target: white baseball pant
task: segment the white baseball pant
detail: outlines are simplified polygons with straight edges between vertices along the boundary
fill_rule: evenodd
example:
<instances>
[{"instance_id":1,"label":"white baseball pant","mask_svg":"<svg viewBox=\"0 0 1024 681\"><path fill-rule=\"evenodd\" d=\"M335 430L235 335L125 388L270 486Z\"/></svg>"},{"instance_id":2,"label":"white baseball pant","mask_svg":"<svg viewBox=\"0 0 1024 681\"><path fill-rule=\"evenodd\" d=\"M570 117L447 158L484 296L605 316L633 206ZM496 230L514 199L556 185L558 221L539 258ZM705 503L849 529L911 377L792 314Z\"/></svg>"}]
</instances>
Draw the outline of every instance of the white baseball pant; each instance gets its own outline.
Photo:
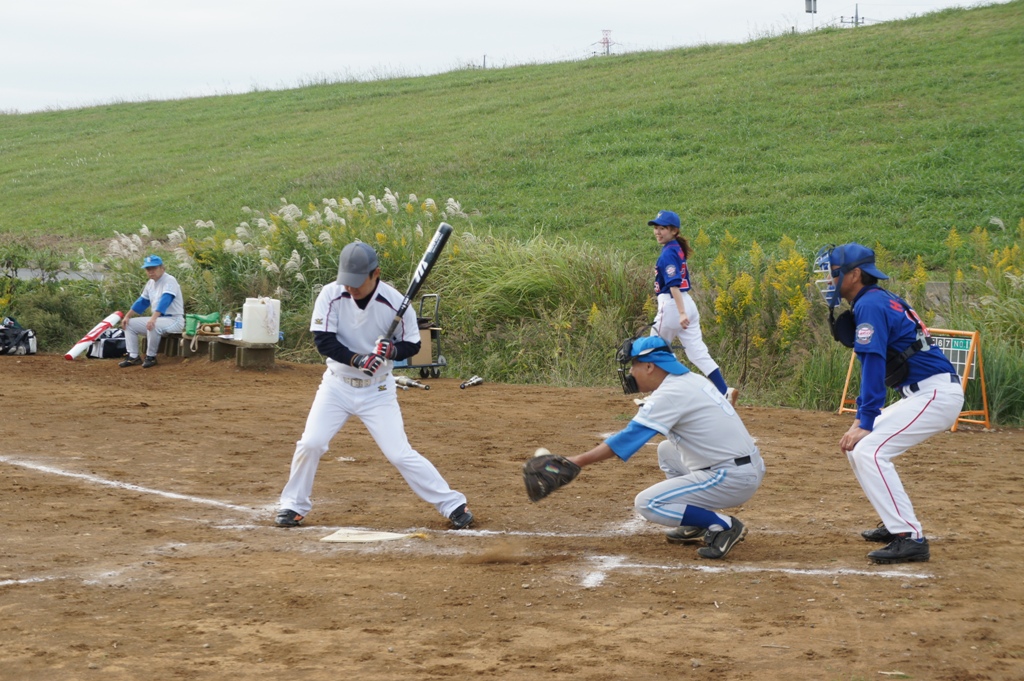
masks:
<instances>
[{"instance_id":1,"label":"white baseball pant","mask_svg":"<svg viewBox=\"0 0 1024 681\"><path fill-rule=\"evenodd\" d=\"M282 492L279 507L292 510L304 516L312 509L311 493L320 458L328 451L329 444L351 415L361 420L384 455L399 472L413 491L446 517L466 501L465 495L451 489L432 463L411 447L405 434L403 417L397 399L395 382L391 373L378 383L365 387L353 387L327 368L312 404L301 439L297 442L291 466L290 477Z\"/></svg>"},{"instance_id":2,"label":"white baseball pant","mask_svg":"<svg viewBox=\"0 0 1024 681\"><path fill-rule=\"evenodd\" d=\"M856 444L847 455L856 477L870 502L889 531L894 534L909 532L914 539L925 536L894 466L892 459L911 447L952 426L961 412L964 397L960 382L952 383L950 373L941 373L919 382L919 391L912 393L906 389L904 398L885 408L875 421L873 430Z\"/></svg>"},{"instance_id":3,"label":"white baseball pant","mask_svg":"<svg viewBox=\"0 0 1024 681\"><path fill-rule=\"evenodd\" d=\"M741 466L725 465L711 469L691 471L683 461L683 452L672 442L665 440L658 445L659 467L665 472L667 479L644 490L637 495L634 502L636 511L649 521L678 528L688 505L712 511L738 506L749 500L759 487L765 473L764 463L758 452L751 455L752 463Z\"/></svg>"},{"instance_id":4,"label":"white baseball pant","mask_svg":"<svg viewBox=\"0 0 1024 681\"><path fill-rule=\"evenodd\" d=\"M158 317L152 331L147 330L146 326L151 316L137 316L128 320L125 330L125 349L132 356L139 356L139 335L146 335L147 356L156 356L161 336L170 333L180 333L184 328L184 317L180 316L170 317Z\"/></svg>"},{"instance_id":5,"label":"white baseball pant","mask_svg":"<svg viewBox=\"0 0 1024 681\"><path fill-rule=\"evenodd\" d=\"M657 335L670 344L678 337L689 361L707 377L720 367L711 357L708 349L703 340L700 324L700 313L688 291L681 291L685 311L689 319L689 326L685 329L681 329L678 309L670 293L664 293L657 295L658 309L651 335Z\"/></svg>"}]
</instances>

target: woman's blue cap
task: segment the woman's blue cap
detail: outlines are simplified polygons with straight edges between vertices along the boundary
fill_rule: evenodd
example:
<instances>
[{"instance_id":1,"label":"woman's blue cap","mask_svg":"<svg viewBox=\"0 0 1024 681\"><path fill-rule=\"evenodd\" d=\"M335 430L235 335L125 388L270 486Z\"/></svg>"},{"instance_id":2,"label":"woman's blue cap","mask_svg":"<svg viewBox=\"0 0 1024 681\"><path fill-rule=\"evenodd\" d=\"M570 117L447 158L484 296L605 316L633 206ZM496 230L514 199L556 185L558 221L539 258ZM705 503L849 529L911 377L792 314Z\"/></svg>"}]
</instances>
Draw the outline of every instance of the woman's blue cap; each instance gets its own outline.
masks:
<instances>
[{"instance_id":1,"label":"woman's blue cap","mask_svg":"<svg viewBox=\"0 0 1024 681\"><path fill-rule=\"evenodd\" d=\"M679 216L674 212L665 210L661 210L656 217L648 222L648 226L660 226L673 227L679 229L681 224Z\"/></svg>"}]
</instances>

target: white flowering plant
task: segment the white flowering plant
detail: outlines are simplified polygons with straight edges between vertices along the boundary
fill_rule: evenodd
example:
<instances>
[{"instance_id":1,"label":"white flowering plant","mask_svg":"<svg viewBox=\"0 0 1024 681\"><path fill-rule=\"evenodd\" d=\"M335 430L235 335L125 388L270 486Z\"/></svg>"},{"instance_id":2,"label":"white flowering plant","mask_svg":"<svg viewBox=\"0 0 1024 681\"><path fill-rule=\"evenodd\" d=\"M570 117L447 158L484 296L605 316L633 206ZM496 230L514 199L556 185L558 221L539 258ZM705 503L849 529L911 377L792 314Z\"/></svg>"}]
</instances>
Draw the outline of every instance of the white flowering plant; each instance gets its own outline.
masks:
<instances>
[{"instance_id":1,"label":"white flowering plant","mask_svg":"<svg viewBox=\"0 0 1024 681\"><path fill-rule=\"evenodd\" d=\"M442 209L433 199L419 200L414 193L404 199L387 187L381 197L359 193L351 198L326 198L302 208L284 198L276 209L263 211L242 207L245 220L229 229L218 228L212 221L196 220L193 228L177 227L163 239L156 239L144 224L137 234L116 233L98 263L80 254L79 270L107 273L100 283L102 297L123 308L131 304L146 281L139 263L149 253L160 255L171 273L181 282L189 312L233 312L240 309L246 297L267 296L282 300L282 326L300 333L307 328L313 300L322 286L336 278L339 252L348 243L359 240L373 245L379 255L383 279L403 291L440 221L452 223L456 235L442 256L449 259L459 257L459 232L471 226L471 217L453 197L446 200Z\"/></svg>"}]
</instances>

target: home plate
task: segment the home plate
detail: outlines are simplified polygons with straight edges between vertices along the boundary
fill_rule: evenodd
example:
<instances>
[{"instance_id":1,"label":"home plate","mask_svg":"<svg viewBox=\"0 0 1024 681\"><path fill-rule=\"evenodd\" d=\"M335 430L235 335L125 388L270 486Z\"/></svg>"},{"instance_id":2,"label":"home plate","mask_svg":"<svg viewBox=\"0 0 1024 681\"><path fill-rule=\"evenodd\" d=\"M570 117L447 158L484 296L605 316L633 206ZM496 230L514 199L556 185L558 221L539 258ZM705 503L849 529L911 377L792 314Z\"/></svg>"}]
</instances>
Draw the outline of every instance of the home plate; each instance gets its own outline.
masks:
<instances>
[{"instance_id":1,"label":"home plate","mask_svg":"<svg viewBox=\"0 0 1024 681\"><path fill-rule=\"evenodd\" d=\"M387 541L413 537L423 537L423 533L396 533L383 531L365 530L353 528L341 528L332 534L319 540L325 542L344 542L348 543L367 542Z\"/></svg>"}]
</instances>

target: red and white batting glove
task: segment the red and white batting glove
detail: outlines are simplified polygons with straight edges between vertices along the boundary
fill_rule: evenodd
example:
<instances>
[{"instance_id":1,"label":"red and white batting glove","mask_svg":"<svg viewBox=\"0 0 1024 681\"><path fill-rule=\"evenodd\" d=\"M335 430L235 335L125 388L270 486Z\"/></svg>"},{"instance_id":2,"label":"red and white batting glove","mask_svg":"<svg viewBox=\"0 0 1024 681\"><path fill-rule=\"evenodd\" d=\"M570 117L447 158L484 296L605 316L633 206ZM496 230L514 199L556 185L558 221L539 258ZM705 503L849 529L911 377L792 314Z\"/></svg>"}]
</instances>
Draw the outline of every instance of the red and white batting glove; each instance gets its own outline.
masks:
<instances>
[{"instance_id":1,"label":"red and white batting glove","mask_svg":"<svg viewBox=\"0 0 1024 681\"><path fill-rule=\"evenodd\" d=\"M354 354L351 361L352 366L359 369L370 378L385 364L385 358L375 354L370 354L366 355L360 354Z\"/></svg>"},{"instance_id":2,"label":"red and white batting glove","mask_svg":"<svg viewBox=\"0 0 1024 681\"><path fill-rule=\"evenodd\" d=\"M397 354L397 346L393 341L383 338L378 339L375 347L374 354L378 355L387 359L394 359Z\"/></svg>"}]
</instances>

